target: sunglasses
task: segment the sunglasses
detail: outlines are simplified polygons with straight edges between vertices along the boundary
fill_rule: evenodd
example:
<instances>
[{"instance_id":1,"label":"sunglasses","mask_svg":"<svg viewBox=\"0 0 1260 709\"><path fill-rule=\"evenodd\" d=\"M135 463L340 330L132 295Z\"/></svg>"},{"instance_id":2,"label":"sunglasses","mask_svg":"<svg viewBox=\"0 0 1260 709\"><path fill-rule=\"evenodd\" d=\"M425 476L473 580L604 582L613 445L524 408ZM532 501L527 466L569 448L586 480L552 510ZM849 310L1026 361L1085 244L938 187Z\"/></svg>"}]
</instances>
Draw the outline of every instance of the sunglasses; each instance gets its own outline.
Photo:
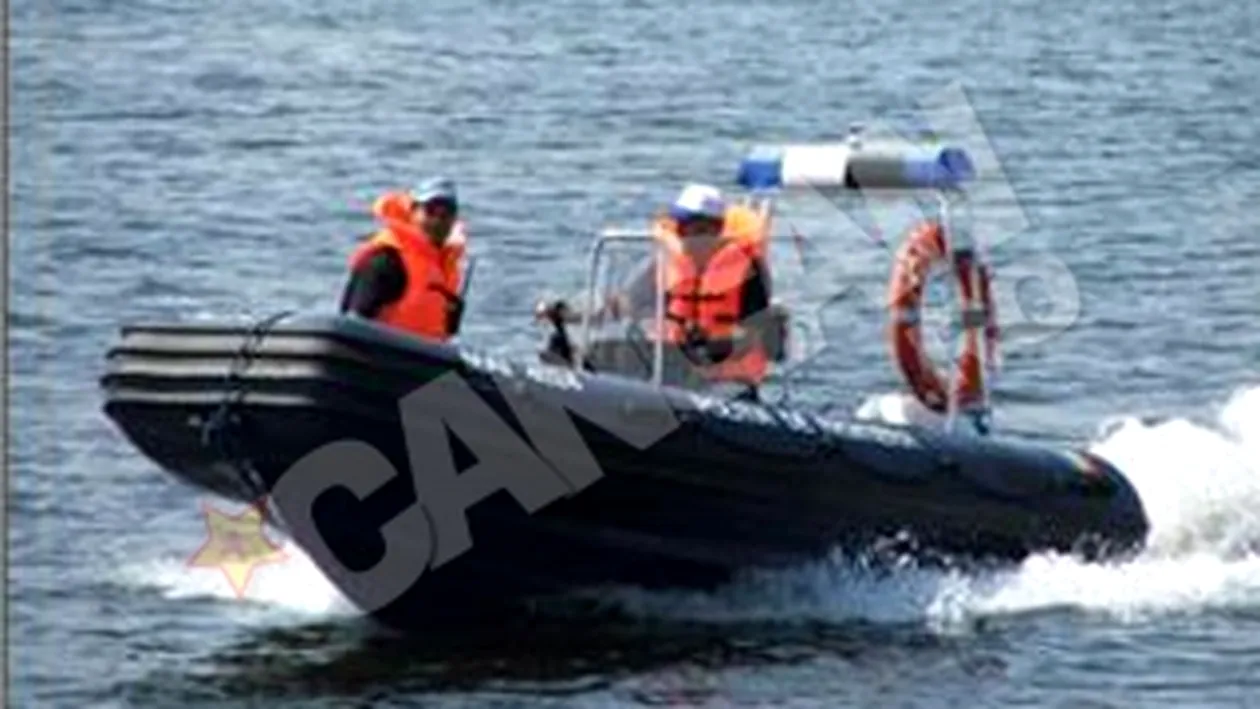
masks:
<instances>
[{"instance_id":1,"label":"sunglasses","mask_svg":"<svg viewBox=\"0 0 1260 709\"><path fill-rule=\"evenodd\" d=\"M678 230L681 235L685 236L699 233L715 231L720 231L723 225L723 221L707 218L692 218L694 219L685 220L678 222Z\"/></svg>"},{"instance_id":2,"label":"sunglasses","mask_svg":"<svg viewBox=\"0 0 1260 709\"><path fill-rule=\"evenodd\" d=\"M419 207L427 214L433 216L456 216L458 213L458 207L456 203L447 199L435 199L428 202L420 204Z\"/></svg>"}]
</instances>

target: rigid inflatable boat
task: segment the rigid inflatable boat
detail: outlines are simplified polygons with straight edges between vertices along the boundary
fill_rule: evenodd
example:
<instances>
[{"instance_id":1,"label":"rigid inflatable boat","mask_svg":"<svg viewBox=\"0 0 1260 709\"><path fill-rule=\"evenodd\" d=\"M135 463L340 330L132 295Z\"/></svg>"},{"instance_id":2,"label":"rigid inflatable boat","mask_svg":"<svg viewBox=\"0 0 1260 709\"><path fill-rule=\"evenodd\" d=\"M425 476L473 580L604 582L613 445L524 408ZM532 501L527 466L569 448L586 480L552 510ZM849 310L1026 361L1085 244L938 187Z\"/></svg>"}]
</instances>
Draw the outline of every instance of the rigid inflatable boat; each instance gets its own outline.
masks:
<instances>
[{"instance_id":1,"label":"rigid inflatable boat","mask_svg":"<svg viewBox=\"0 0 1260 709\"><path fill-rule=\"evenodd\" d=\"M824 556L837 549L948 559L1015 560L1044 549L1096 557L1133 552L1144 540L1148 525L1140 500L1120 470L1083 450L1053 449L990 434L829 418L687 383L667 348L631 336L598 338L587 308L578 342L569 341L563 319L540 360L511 361L456 344L431 342L355 318L305 316L274 319L253 325L128 325L107 357L104 410L137 449L174 477L215 495L260 506L271 523L289 535L359 607L397 625L483 614L527 598L604 584L712 588L744 569L786 565ZM741 172L741 183L760 189L792 172L757 153ZM896 179L924 186L940 177L916 162ZM850 148L838 173L849 184L863 154ZM592 269L611 239L606 235L592 252ZM929 162L947 172L938 150Z\"/></svg>"}]
</instances>

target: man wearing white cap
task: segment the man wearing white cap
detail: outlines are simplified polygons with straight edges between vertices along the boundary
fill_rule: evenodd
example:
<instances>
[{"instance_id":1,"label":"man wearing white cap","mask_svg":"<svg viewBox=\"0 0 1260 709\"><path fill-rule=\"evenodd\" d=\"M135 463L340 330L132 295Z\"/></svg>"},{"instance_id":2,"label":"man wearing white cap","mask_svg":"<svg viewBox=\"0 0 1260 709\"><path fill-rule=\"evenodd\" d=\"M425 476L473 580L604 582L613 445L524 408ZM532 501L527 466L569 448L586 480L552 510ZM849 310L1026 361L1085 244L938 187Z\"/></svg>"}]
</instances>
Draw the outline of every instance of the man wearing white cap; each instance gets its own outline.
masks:
<instances>
[{"instance_id":1,"label":"man wearing white cap","mask_svg":"<svg viewBox=\"0 0 1260 709\"><path fill-rule=\"evenodd\" d=\"M356 249L350 260L351 273L342 298L341 311L377 321L423 337L444 341L455 335L461 325L464 303L460 295L466 246L463 224L458 218L459 206L454 183L447 178L433 178L411 192L388 192L376 200L372 210L383 227Z\"/></svg>"},{"instance_id":2,"label":"man wearing white cap","mask_svg":"<svg viewBox=\"0 0 1260 709\"><path fill-rule=\"evenodd\" d=\"M664 339L680 348L701 367L707 379L744 383L754 392L768 372L775 344L767 341L763 321L771 315L769 274L765 253L769 219L767 213L727 204L719 189L710 185L688 184L654 226L654 234L665 250L666 316Z\"/></svg>"},{"instance_id":3,"label":"man wearing white cap","mask_svg":"<svg viewBox=\"0 0 1260 709\"><path fill-rule=\"evenodd\" d=\"M771 288L767 254L770 219L769 210L728 204L716 186L689 183L655 221L652 235L663 249L665 317L660 338L670 345L668 362L680 354L689 371L679 381L693 382L696 375L702 380L744 384L744 395L755 397L772 361L781 361L786 351L787 313L770 301ZM600 314L616 319L654 319L657 281L655 268L647 267L616 293L608 295ZM549 361L572 363L572 348L562 324L581 321L581 316L563 301L539 302L535 317L552 322L558 332L542 355ZM623 366L637 371L642 363L642 345L631 343L627 349L634 357L622 357L614 342L604 342L606 367L619 372Z\"/></svg>"},{"instance_id":4,"label":"man wearing white cap","mask_svg":"<svg viewBox=\"0 0 1260 709\"><path fill-rule=\"evenodd\" d=\"M668 209L668 215L678 222L680 228L686 226L692 229L691 233L695 235L705 234L715 237L720 234L727 210L726 201L718 188L708 185L694 183L685 186Z\"/></svg>"}]
</instances>

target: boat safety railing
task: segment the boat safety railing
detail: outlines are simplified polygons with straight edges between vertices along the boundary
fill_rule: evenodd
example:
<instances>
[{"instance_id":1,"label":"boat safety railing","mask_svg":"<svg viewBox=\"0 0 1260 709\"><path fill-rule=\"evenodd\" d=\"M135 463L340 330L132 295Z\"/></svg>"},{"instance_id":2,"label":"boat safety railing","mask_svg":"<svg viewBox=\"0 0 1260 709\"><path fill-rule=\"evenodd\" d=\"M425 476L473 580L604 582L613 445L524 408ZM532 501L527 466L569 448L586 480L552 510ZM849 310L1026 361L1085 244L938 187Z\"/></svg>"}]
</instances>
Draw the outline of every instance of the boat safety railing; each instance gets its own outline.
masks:
<instances>
[{"instance_id":1,"label":"boat safety railing","mask_svg":"<svg viewBox=\"0 0 1260 709\"><path fill-rule=\"evenodd\" d=\"M665 248L654 236L650 230L640 229L608 228L602 231L597 237L589 252L588 268L583 307L581 309L579 350L576 354L576 365L580 370L587 362L587 357L591 347L595 319L597 312L596 296L600 265L608 246L616 244L629 244L651 248L652 267L655 278L651 338L653 348L651 382L655 386L662 386L664 379L665 345L660 333L664 332L666 279ZM766 193L754 192L735 200L738 204L753 208L768 218L773 207L772 197ZM768 241L772 235L772 229L767 236Z\"/></svg>"},{"instance_id":2,"label":"boat safety railing","mask_svg":"<svg viewBox=\"0 0 1260 709\"><path fill-rule=\"evenodd\" d=\"M956 279L955 284L958 301L962 305L960 318L963 342L954 353L955 358L961 357L966 348L966 339L976 338L980 365L978 369L979 400L966 411L960 411L959 393L956 386L958 367L947 367L947 397L946 430L954 433L960 414L970 417L974 426L982 432L987 432L992 414L990 385L992 377L989 363L993 360L989 342L984 331L988 324L985 312L975 311L963 288L962 279ZM961 229L955 221L955 215L968 209L965 192L954 189L941 189L934 191L939 211L938 220L941 226L945 250L955 264L962 256L970 256L971 269L963 276L967 279L967 287L973 295L980 293L980 269L987 266L987 255L982 250L971 229L970 219L965 218Z\"/></svg>"},{"instance_id":3,"label":"boat safety railing","mask_svg":"<svg viewBox=\"0 0 1260 709\"><path fill-rule=\"evenodd\" d=\"M590 251L584 304L581 310L581 329L580 344L576 357L576 367L580 370L587 364L586 358L591 349L596 311L596 295L599 267L606 248L611 244L623 244L646 245L652 249L652 265L656 280L652 333L661 333L664 319L664 300L665 282L663 249L648 230L606 229L598 236ZM661 386L663 380L664 342L660 336L652 336L653 348L651 381L654 386Z\"/></svg>"},{"instance_id":4,"label":"boat safety railing","mask_svg":"<svg viewBox=\"0 0 1260 709\"><path fill-rule=\"evenodd\" d=\"M862 125L854 124L844 141L815 144L759 145L749 149L740 164L736 181L742 186L771 196L799 189L843 193L933 193L940 208L939 221L945 240L945 252L955 265L965 256L970 267L964 278L956 279L961 310L964 353L969 339L978 337L980 363L979 402L960 413L956 366L948 367L946 416L948 429L954 429L960 414L966 414L986 429L991 406L990 387L992 354L983 331L988 325L986 313L976 311L966 292L979 293L985 258L969 228L958 229L954 223L955 212L966 211L966 196L963 185L977 177L976 167L964 148L945 144L932 135L919 140L880 135L869 136Z\"/></svg>"}]
</instances>

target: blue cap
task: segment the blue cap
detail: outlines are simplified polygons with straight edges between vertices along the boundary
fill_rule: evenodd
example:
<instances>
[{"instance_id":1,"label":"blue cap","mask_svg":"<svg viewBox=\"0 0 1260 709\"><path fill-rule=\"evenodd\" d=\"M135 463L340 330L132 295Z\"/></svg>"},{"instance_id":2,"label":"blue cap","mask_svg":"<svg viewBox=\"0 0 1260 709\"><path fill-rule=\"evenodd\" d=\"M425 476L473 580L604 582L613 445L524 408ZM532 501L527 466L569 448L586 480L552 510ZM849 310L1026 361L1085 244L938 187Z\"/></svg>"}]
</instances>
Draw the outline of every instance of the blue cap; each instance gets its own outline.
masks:
<instances>
[{"instance_id":1,"label":"blue cap","mask_svg":"<svg viewBox=\"0 0 1260 709\"><path fill-rule=\"evenodd\" d=\"M453 181L444 177L436 177L421 183L411 194L417 203L424 204L436 200L446 200L454 203L458 201L456 189Z\"/></svg>"}]
</instances>

